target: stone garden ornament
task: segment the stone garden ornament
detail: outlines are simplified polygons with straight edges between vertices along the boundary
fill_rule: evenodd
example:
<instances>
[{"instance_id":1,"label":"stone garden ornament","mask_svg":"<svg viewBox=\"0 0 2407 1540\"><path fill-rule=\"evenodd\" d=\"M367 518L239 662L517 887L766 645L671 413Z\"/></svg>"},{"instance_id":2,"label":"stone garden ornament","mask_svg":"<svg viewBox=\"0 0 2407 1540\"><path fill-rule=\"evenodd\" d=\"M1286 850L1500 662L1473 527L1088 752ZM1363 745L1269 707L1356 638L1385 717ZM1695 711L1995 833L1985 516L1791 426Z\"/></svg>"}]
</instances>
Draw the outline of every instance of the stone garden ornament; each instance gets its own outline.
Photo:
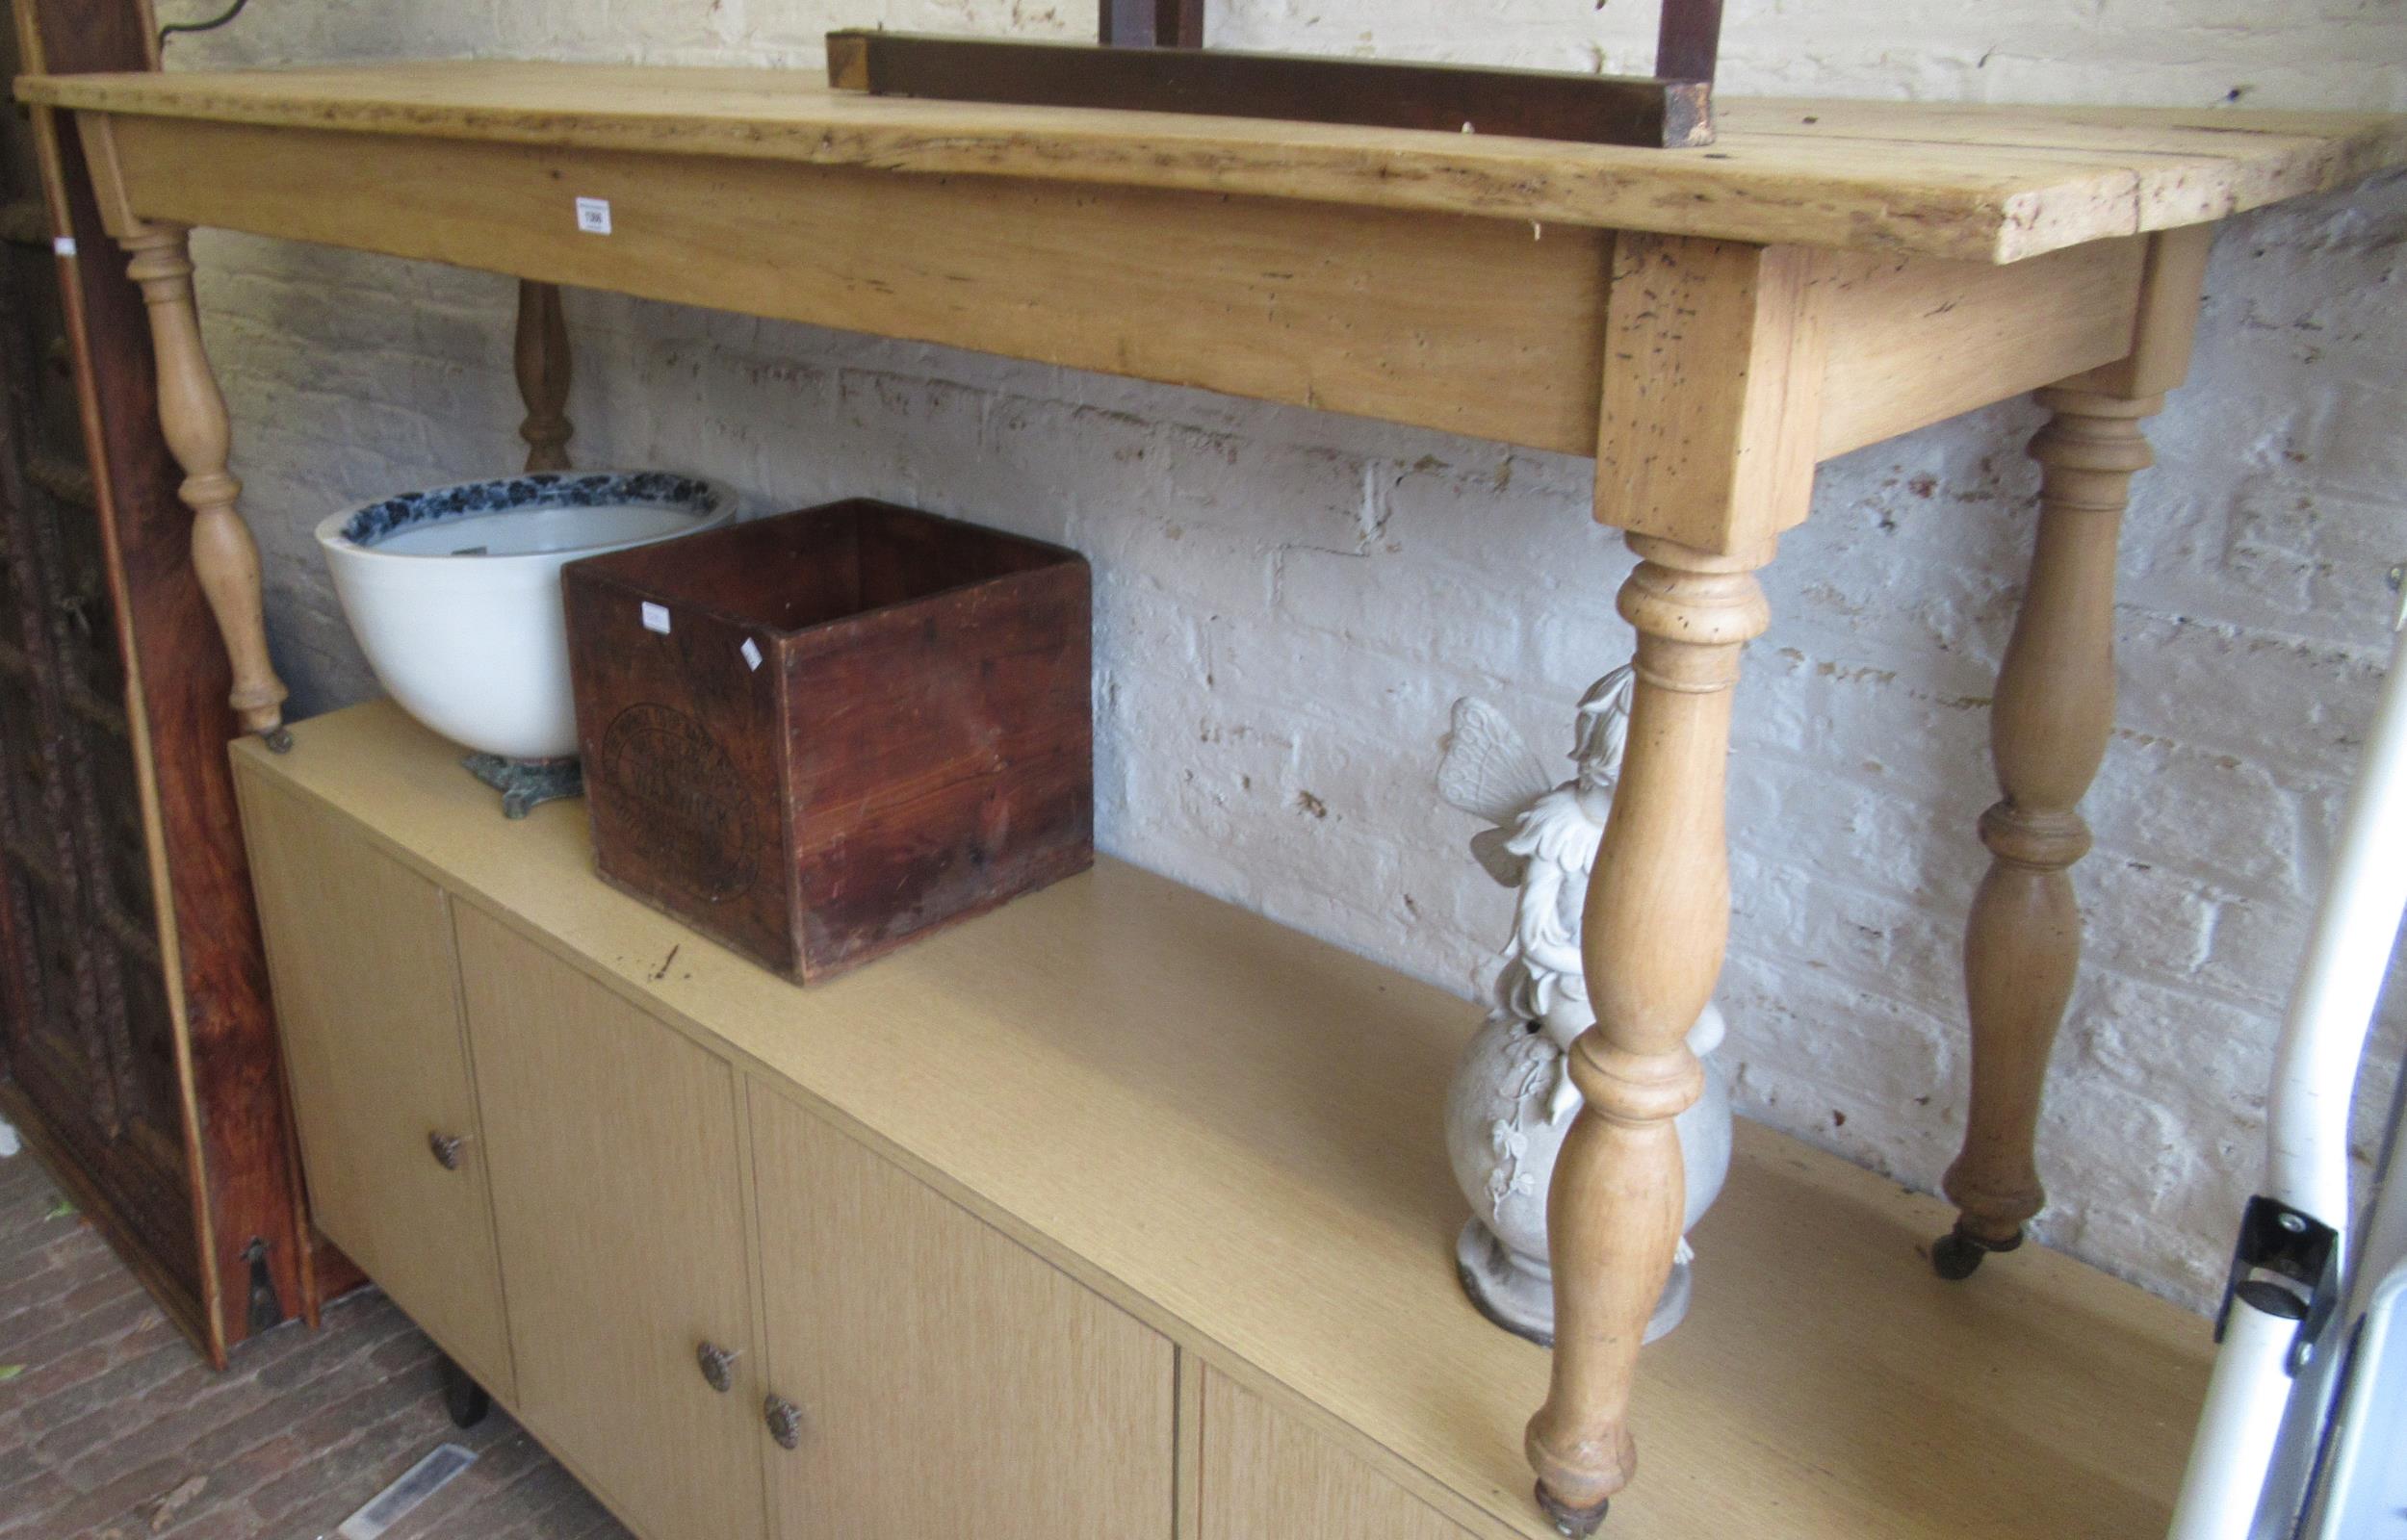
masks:
<instances>
[{"instance_id":1,"label":"stone garden ornament","mask_svg":"<svg viewBox=\"0 0 2407 1540\"><path fill-rule=\"evenodd\" d=\"M1448 1097L1447 1137L1454 1172L1474 1211L1456 1246L1461 1279L1475 1304L1494 1322L1542 1345L1553 1342L1553 1303L1544 1210L1557 1153L1584 1098L1568 1075L1566 1049L1593 1022L1581 954L1582 909L1621 763L1630 711L1632 670L1625 665L1598 680L1579 702L1570 755L1577 774L1556 786L1517 731L1495 707L1474 697L1457 701L1437 781L1444 801L1490 825L1471 836L1471 852L1488 873L1515 893L1514 920L1487 1021L1468 1045ZM1711 1057L1725 1033L1720 1011L1710 1002L1686 1039L1705 1066L1705 1092L1676 1122L1686 1179L1685 1233L1714 1201L1726 1175L1733 1137L1726 1080ZM1690 1300L1692 1253L1685 1240L1644 1335L1649 1342L1678 1324Z\"/></svg>"}]
</instances>

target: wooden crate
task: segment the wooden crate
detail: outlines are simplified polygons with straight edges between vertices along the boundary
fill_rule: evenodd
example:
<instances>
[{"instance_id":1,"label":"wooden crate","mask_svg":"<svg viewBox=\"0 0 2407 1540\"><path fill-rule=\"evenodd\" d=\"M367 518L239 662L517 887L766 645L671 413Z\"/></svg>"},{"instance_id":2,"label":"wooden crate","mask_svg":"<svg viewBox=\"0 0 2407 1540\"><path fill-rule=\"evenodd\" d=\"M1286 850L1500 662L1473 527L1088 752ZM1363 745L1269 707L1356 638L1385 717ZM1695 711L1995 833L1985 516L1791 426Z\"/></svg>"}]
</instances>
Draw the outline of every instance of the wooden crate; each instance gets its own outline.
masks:
<instances>
[{"instance_id":1,"label":"wooden crate","mask_svg":"<svg viewBox=\"0 0 2407 1540\"><path fill-rule=\"evenodd\" d=\"M598 869L605 879L797 983L813 982L1093 863L1090 570L1074 552L862 499L572 563L563 575L580 740Z\"/></svg>"}]
</instances>

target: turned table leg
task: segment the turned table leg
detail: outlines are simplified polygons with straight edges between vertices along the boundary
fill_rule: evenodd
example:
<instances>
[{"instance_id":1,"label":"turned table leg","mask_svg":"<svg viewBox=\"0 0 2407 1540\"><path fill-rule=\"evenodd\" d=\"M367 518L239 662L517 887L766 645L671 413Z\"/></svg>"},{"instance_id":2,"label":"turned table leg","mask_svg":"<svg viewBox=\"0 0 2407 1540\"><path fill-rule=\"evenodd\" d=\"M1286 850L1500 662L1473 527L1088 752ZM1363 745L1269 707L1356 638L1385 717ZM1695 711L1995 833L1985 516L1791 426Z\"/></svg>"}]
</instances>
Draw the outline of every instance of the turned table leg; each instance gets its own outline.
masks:
<instances>
[{"instance_id":1,"label":"turned table leg","mask_svg":"<svg viewBox=\"0 0 2407 1540\"><path fill-rule=\"evenodd\" d=\"M2090 834L2077 808L2102 762L2114 712L2113 606L2118 530L2134 474L2152 463L2141 422L2161 408L2162 396L2130 398L2058 388L2039 395L2055 415L2030 448L2043 468L2040 512L2027 589L2003 664L1992 715L1992 755L2003 798L1980 818L1979 834L1994 859L1972 906L1963 952L1972 1041L1971 1098L1963 1150L1944 1178L1944 1191L1961 1211L1954 1230L1932 1246L1933 1267L1946 1278L1966 1277L1988 1252L2012 1249L2045 1200L2033 1159L2034 1135L2049 1055L2075 981L2082 927L2069 869L2089 848Z\"/></svg>"},{"instance_id":2,"label":"turned table leg","mask_svg":"<svg viewBox=\"0 0 2407 1540\"><path fill-rule=\"evenodd\" d=\"M1629 544L1643 558L1620 592L1619 610L1639 631L1627 753L1588 896L1582 946L1597 1023L1572 1045L1569 1070L1587 1100L1562 1148L1548 1201L1557 1333L1548 1399L1527 1427L1527 1453L1540 1477L1539 1501L1564 1534L1590 1533L1635 1466L1627 1417L1631 1382L1644 1328L1671 1267L1685 1203L1674 1117L1701 1094L1702 1069L1684 1040L1709 1000L1721 965L1730 913L1722 788L1733 697L1742 645L1766 628L1769 613L1747 556L1714 556L1662 540L1633 535Z\"/></svg>"},{"instance_id":3,"label":"turned table leg","mask_svg":"<svg viewBox=\"0 0 2407 1540\"><path fill-rule=\"evenodd\" d=\"M530 280L519 281L515 343L515 374L528 413L518 431L529 447L525 467L528 471L562 471L571 468L565 447L574 429L564 411L570 381L570 354L560 293L556 285Z\"/></svg>"},{"instance_id":4,"label":"turned table leg","mask_svg":"<svg viewBox=\"0 0 2407 1540\"><path fill-rule=\"evenodd\" d=\"M204 351L195 309L186 228L170 225L142 225L119 239L130 257L129 273L144 296L156 360L160 420L168 447L186 475L178 496L194 513L192 564L219 626L232 667L231 705L246 732L261 734L278 753L290 746L280 711L288 691L272 668L265 633L258 549L236 505L242 484L226 470L231 439L227 411Z\"/></svg>"},{"instance_id":5,"label":"turned table leg","mask_svg":"<svg viewBox=\"0 0 2407 1540\"><path fill-rule=\"evenodd\" d=\"M1723 791L1733 696L1743 644L1765 629L1770 614L1753 573L1810 509L1831 289L1827 260L1813 250L1620 232L1613 239L1603 358L1594 502L1600 522L1624 529L1641 561L1621 589L1618 608L1638 631L1633 698L1622 770L1590 883L1583 918L1583 961L1596 1023L1568 1051L1568 1070L1586 1099L1559 1154L1547 1206L1556 1342L1546 1400L1528 1424L1524 1450L1538 1477L1538 1502L1564 1535L1591 1533L1636 1465L1629 1413L1638 1352L1677 1247L1686 1196L1674 1118L1702 1093L1702 1069L1685 1043L1718 980L1730 922Z\"/></svg>"}]
</instances>

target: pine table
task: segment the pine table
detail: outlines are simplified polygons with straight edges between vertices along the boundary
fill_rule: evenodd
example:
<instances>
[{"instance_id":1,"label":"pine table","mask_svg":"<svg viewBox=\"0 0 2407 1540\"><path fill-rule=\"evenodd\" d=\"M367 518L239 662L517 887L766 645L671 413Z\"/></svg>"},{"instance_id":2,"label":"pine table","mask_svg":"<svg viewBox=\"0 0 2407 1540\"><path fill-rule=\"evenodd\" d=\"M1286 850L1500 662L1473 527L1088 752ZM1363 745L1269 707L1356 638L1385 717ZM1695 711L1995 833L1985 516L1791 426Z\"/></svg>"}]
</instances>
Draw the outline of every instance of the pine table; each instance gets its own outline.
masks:
<instances>
[{"instance_id":1,"label":"pine table","mask_svg":"<svg viewBox=\"0 0 2407 1540\"><path fill-rule=\"evenodd\" d=\"M26 77L19 99L74 116L106 220L150 303L163 418L195 518L194 557L235 661L235 706L249 729L279 735L282 695L263 637L256 551L237 510L227 415L200 345L186 231L208 225L499 271L526 280L520 360L539 452L557 452L565 345L552 285L573 284L1210 389L1595 457L1595 516L1642 557L1618 600L1637 635L1637 681L1626 765L1587 905L1597 1024L1571 1053L1586 1105L1564 1149L1551 1205L1559 1333L1549 1390L1525 1437L1545 1513L1567 1533L1591 1527L1633 1470L1630 1399L1641 1331L1670 1261L1683 1204L1673 1119L1702 1085L1683 1037L1716 984L1728 926L1722 770L1742 649L1769 621L1755 573L1806 513L1819 461L2035 389L2052 416L2030 449L2044 470L2029 583L1995 696L1993 751L2002 798L1980 822L1994 862L1974 902L1966 949L1974 1074L1966 1143L1945 1185L1959 1214L1932 1259L1951 1277L2013 1245L2043 1201L2031 1152L2043 1071L2078 962L2079 920L2068 872L2089 842L2078 809L2112 721L2111 615L2118 525L2133 475L2151 462L2141 426L2186 373L2211 230L2224 217L2407 164L2407 118L2361 115L1727 100L1713 147L1681 151L1144 114L943 103L836 92L810 72L448 61L261 72Z\"/></svg>"}]
</instances>

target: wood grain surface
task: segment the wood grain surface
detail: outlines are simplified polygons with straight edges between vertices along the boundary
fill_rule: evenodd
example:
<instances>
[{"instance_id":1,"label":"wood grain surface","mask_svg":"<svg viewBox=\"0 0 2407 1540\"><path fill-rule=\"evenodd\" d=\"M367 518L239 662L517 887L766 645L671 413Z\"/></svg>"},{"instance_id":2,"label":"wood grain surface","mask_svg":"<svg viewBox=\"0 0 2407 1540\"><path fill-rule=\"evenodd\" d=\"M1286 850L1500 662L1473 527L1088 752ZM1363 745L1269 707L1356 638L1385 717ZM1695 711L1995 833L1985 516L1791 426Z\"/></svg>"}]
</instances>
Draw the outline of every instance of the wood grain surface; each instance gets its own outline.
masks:
<instances>
[{"instance_id":1,"label":"wood grain surface","mask_svg":"<svg viewBox=\"0 0 2407 1540\"><path fill-rule=\"evenodd\" d=\"M1830 256L1808 249L1632 234L1618 240L1608 307L1607 356L1595 467L1596 504L1600 520L1709 552L1747 552L1759 563L1769 557L1778 533L1806 520L1819 453L1821 392L1827 363Z\"/></svg>"},{"instance_id":2,"label":"wood grain surface","mask_svg":"<svg viewBox=\"0 0 2407 1540\"><path fill-rule=\"evenodd\" d=\"M69 115L38 109L28 124L41 167L51 233L72 240L56 268L101 539L106 543L135 757L135 791L151 853L164 980L187 1100L189 1192L173 1194L190 1212L206 1255L159 1255L148 1270L193 1304L178 1317L201 1322L196 1335L213 1359L248 1335L249 1242L266 1239L269 1275L286 1308L314 1319L323 1284L338 1293L358 1275L340 1255L314 1245L304 1217L257 922L223 743L240 729L227 706L231 676L191 560L192 516L176 496L182 475L160 432L155 370L142 299L102 225L80 138ZM62 74L140 68L154 61L148 6L114 0L21 0L15 9L23 67Z\"/></svg>"},{"instance_id":3,"label":"wood grain surface","mask_svg":"<svg viewBox=\"0 0 2407 1540\"><path fill-rule=\"evenodd\" d=\"M455 927L517 1377L516 1407L651 1540L763 1540L766 1525L757 1419L764 1386L754 1341L741 1196L738 1089L726 1063L651 1021L589 979L473 907L460 909ZM712 1390L699 1369L696 1350L708 1341L737 1355L730 1389Z\"/></svg>"},{"instance_id":4,"label":"wood grain surface","mask_svg":"<svg viewBox=\"0 0 2407 1540\"><path fill-rule=\"evenodd\" d=\"M2214 218L2284 197L2328 190L2407 159L2407 117L2364 114L2275 114L2196 109L2068 109L1716 101L1723 131L1713 149L1692 153L1400 130L880 98L833 91L812 71L452 61L290 70L29 78L17 83L20 100L115 113L567 146L773 159L921 173L1033 176L1061 181L1236 192L1765 242L1885 249L1980 261L2011 261L2066 245Z\"/></svg>"},{"instance_id":5,"label":"wood grain surface","mask_svg":"<svg viewBox=\"0 0 2407 1540\"><path fill-rule=\"evenodd\" d=\"M556 282L949 345L1581 452L1593 449L1606 236L1556 225L1538 240L1527 223L1141 188L1098 188L1016 177L893 177L856 167L417 137L367 140L346 133L166 119L115 118L137 199L153 216L438 261ZM614 233L600 239L576 230L578 196L608 200Z\"/></svg>"},{"instance_id":6,"label":"wood grain surface","mask_svg":"<svg viewBox=\"0 0 2407 1540\"><path fill-rule=\"evenodd\" d=\"M1180 114L1509 136L1591 143L1692 147L1713 142L1708 89L1700 75L1678 80L1232 49L1127 48L1022 39L902 33L878 29L835 30L826 36L827 78L838 89L921 99Z\"/></svg>"},{"instance_id":7,"label":"wood grain surface","mask_svg":"<svg viewBox=\"0 0 2407 1540\"><path fill-rule=\"evenodd\" d=\"M1203 1373L1199 1518L1199 1540L1467 1540L1467 1532L1315 1431L1297 1423L1235 1382L1206 1368Z\"/></svg>"},{"instance_id":8,"label":"wood grain surface","mask_svg":"<svg viewBox=\"0 0 2407 1540\"><path fill-rule=\"evenodd\" d=\"M1575 226L1148 188L1094 188L1020 178L892 177L855 168L426 138L375 139L316 130L129 116L111 119L131 198L150 217L453 263L539 279L916 339L1591 455L1597 444L1612 235ZM2093 243L2005 267L1862 250L1830 259L1823 458L2115 360L2129 347L2143 237ZM606 197L615 229L603 240L575 230L575 197Z\"/></svg>"},{"instance_id":9,"label":"wood grain surface","mask_svg":"<svg viewBox=\"0 0 2407 1540\"><path fill-rule=\"evenodd\" d=\"M779 1540L857 1540L871 1535L978 1536L980 1540L1171 1540L1175 1352L1165 1339L756 1077L749 1091L766 1335L764 1383L801 1409L803 1429L795 1450L764 1445Z\"/></svg>"},{"instance_id":10,"label":"wood grain surface","mask_svg":"<svg viewBox=\"0 0 2407 1540\"><path fill-rule=\"evenodd\" d=\"M1480 1319L1455 1283L1450 1246L1465 1214L1441 1149L1442 1097L1478 1008L1262 919L1113 861L818 988L799 991L590 877L582 807L556 803L507 826L442 743L381 703L301 723L292 756L237 746L242 770L343 810L364 838L398 856L603 988L739 1062L1467 1529L1544 1540L1519 1434L1546 1381L1547 1355ZM1615 1502L1618 1533L1954 1539L2162 1530L2212 1354L2206 1322L2065 1257L2032 1248L1966 1287L1938 1281L1919 1250L1947 1221L1945 1205L1744 1121L1729 1188L1695 1234L1697 1293L1688 1323L1640 1358L1636 1408L1646 1438L1645 1476Z\"/></svg>"},{"instance_id":11,"label":"wood grain surface","mask_svg":"<svg viewBox=\"0 0 2407 1540\"><path fill-rule=\"evenodd\" d=\"M458 1007L450 901L431 881L350 836L344 819L285 788L254 781L243 786L244 813L273 968L289 1076L316 1221L477 1379L505 1399L513 1394L511 1356L494 1244L486 1155L470 1077L469 1047ZM428 1146L435 1134L462 1140L459 1165L447 1170Z\"/></svg>"},{"instance_id":12,"label":"wood grain surface","mask_svg":"<svg viewBox=\"0 0 2407 1540\"><path fill-rule=\"evenodd\" d=\"M600 873L796 982L821 980L1092 863L1093 764L1090 574L1084 560L1066 549L868 500L854 500L571 563L563 576L580 747Z\"/></svg>"}]
</instances>

